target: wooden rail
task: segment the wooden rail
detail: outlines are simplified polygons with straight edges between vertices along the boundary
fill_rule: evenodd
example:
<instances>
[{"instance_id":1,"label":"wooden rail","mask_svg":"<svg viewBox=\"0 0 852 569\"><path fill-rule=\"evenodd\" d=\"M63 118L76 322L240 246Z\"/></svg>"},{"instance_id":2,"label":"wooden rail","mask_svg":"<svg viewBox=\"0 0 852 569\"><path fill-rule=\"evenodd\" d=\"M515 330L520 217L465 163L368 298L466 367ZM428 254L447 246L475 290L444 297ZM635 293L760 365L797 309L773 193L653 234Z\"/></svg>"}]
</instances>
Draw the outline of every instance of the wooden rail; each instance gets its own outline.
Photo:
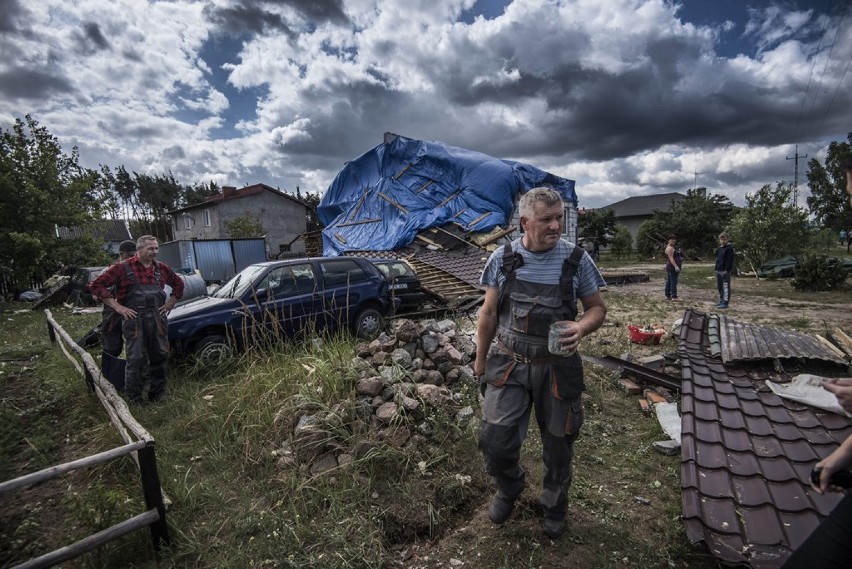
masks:
<instances>
[{"instance_id":1,"label":"wooden rail","mask_svg":"<svg viewBox=\"0 0 852 569\"><path fill-rule=\"evenodd\" d=\"M91 355L73 341L67 333L54 319L49 309L45 311L51 341L57 342L65 355L84 378L89 389L95 393L105 410L109 419L126 444L88 457L57 465L0 484L0 496L52 479L78 469L92 466L127 455L132 457L139 469L146 511L74 543L18 565L16 569L49 567L73 558L138 529L149 526L155 550L159 551L162 546L171 543L166 520L166 499L162 491L157 470L154 439L133 417L127 405L112 385L102 374Z\"/></svg>"}]
</instances>

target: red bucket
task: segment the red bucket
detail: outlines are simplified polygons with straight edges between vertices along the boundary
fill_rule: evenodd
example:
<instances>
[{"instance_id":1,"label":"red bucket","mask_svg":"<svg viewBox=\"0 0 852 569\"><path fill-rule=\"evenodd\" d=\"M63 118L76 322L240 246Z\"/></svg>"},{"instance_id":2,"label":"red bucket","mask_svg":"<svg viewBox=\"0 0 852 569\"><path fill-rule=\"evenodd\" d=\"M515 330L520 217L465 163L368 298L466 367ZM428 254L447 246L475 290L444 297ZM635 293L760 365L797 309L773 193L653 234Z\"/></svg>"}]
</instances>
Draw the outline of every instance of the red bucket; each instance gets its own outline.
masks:
<instances>
[{"instance_id":1,"label":"red bucket","mask_svg":"<svg viewBox=\"0 0 852 569\"><path fill-rule=\"evenodd\" d=\"M628 328L631 342L639 344L654 345L659 344L662 337L666 332L664 329L646 329L640 328L634 325L628 325Z\"/></svg>"}]
</instances>

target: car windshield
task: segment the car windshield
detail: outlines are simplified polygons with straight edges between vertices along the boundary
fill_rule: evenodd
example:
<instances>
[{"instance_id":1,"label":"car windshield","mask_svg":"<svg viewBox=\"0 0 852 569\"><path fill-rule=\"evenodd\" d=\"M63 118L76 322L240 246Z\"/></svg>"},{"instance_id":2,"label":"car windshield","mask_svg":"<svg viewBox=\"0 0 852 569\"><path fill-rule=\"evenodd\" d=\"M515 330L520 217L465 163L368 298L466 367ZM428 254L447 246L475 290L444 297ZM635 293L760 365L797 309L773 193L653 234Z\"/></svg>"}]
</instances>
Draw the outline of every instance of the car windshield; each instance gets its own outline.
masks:
<instances>
[{"instance_id":1,"label":"car windshield","mask_svg":"<svg viewBox=\"0 0 852 569\"><path fill-rule=\"evenodd\" d=\"M259 265L251 265L233 277L221 286L212 296L218 298L237 298L243 296L257 279L257 277L266 271L267 267Z\"/></svg>"},{"instance_id":2,"label":"car windshield","mask_svg":"<svg viewBox=\"0 0 852 569\"><path fill-rule=\"evenodd\" d=\"M394 262L386 262L376 263L376 265L386 277L394 278L403 277L401 276L410 277L415 276L415 274L407 263L400 261Z\"/></svg>"}]
</instances>

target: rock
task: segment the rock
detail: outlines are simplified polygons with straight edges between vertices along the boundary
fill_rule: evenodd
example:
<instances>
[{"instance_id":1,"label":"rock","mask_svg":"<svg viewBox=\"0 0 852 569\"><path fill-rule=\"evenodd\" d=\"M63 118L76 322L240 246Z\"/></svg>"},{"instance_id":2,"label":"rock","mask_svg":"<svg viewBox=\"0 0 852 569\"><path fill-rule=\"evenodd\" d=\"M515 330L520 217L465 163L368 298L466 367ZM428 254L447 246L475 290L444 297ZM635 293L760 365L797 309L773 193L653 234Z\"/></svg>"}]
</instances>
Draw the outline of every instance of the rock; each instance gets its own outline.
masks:
<instances>
[{"instance_id":1,"label":"rock","mask_svg":"<svg viewBox=\"0 0 852 569\"><path fill-rule=\"evenodd\" d=\"M408 414L413 416L418 414L421 405L420 402L411 397L405 396L401 398L400 403L404 411Z\"/></svg>"},{"instance_id":2,"label":"rock","mask_svg":"<svg viewBox=\"0 0 852 569\"><path fill-rule=\"evenodd\" d=\"M445 403L450 400L449 389L430 384L417 385L417 396L431 405L440 405Z\"/></svg>"},{"instance_id":3,"label":"rock","mask_svg":"<svg viewBox=\"0 0 852 569\"><path fill-rule=\"evenodd\" d=\"M424 360L426 359L426 355L425 351L421 348L417 348L415 351L414 357L420 359L420 360Z\"/></svg>"},{"instance_id":4,"label":"rock","mask_svg":"<svg viewBox=\"0 0 852 569\"><path fill-rule=\"evenodd\" d=\"M404 319L399 325L396 331L396 339L405 343L415 343L420 334L420 327L413 321L409 319Z\"/></svg>"},{"instance_id":5,"label":"rock","mask_svg":"<svg viewBox=\"0 0 852 569\"><path fill-rule=\"evenodd\" d=\"M461 409L456 413L456 417L458 421L461 425L466 425L474 415L473 407L467 406Z\"/></svg>"},{"instance_id":6,"label":"rock","mask_svg":"<svg viewBox=\"0 0 852 569\"><path fill-rule=\"evenodd\" d=\"M445 361L437 364L437 371L441 373L442 375L446 375L448 372L454 368L454 364L450 361Z\"/></svg>"},{"instance_id":7,"label":"rock","mask_svg":"<svg viewBox=\"0 0 852 569\"><path fill-rule=\"evenodd\" d=\"M354 350L357 356L361 358L367 358L371 356L373 352L370 347L370 343L362 342L355 345Z\"/></svg>"},{"instance_id":8,"label":"rock","mask_svg":"<svg viewBox=\"0 0 852 569\"><path fill-rule=\"evenodd\" d=\"M385 364L385 363L391 355L387 352L383 351L379 351L374 354L371 361L373 367L379 367Z\"/></svg>"},{"instance_id":9,"label":"rock","mask_svg":"<svg viewBox=\"0 0 852 569\"><path fill-rule=\"evenodd\" d=\"M416 342L410 343L404 343L400 342L400 346L396 349L402 349L408 352L411 357L414 358L418 348L417 349L418 344Z\"/></svg>"},{"instance_id":10,"label":"rock","mask_svg":"<svg viewBox=\"0 0 852 569\"><path fill-rule=\"evenodd\" d=\"M317 476L334 469L337 468L338 464L337 460L332 453L328 453L314 460L311 466L310 471L311 476Z\"/></svg>"},{"instance_id":11,"label":"rock","mask_svg":"<svg viewBox=\"0 0 852 569\"><path fill-rule=\"evenodd\" d=\"M417 430L423 435L428 437L432 436L434 429L430 423L425 421L417 425Z\"/></svg>"},{"instance_id":12,"label":"rock","mask_svg":"<svg viewBox=\"0 0 852 569\"><path fill-rule=\"evenodd\" d=\"M421 338L421 343L423 351L427 354L430 354L434 352L439 348L440 344L440 340L437 334L429 333Z\"/></svg>"},{"instance_id":13,"label":"rock","mask_svg":"<svg viewBox=\"0 0 852 569\"><path fill-rule=\"evenodd\" d=\"M436 366L434 362L431 358L425 358L423 361L422 369L427 370L433 370L437 367Z\"/></svg>"},{"instance_id":14,"label":"rock","mask_svg":"<svg viewBox=\"0 0 852 569\"><path fill-rule=\"evenodd\" d=\"M434 370L428 371L427 377L424 383L427 383L435 385L443 385L444 381L444 377L440 371Z\"/></svg>"},{"instance_id":15,"label":"rock","mask_svg":"<svg viewBox=\"0 0 852 569\"><path fill-rule=\"evenodd\" d=\"M677 441L673 440L667 440L663 441L657 441L653 443L653 448L662 454L669 456L674 456L680 454L681 449L681 445Z\"/></svg>"},{"instance_id":16,"label":"rock","mask_svg":"<svg viewBox=\"0 0 852 569\"><path fill-rule=\"evenodd\" d=\"M447 349L443 347L439 347L438 349L433 352L430 356L435 363L437 365L445 362L449 362L450 358Z\"/></svg>"},{"instance_id":17,"label":"rock","mask_svg":"<svg viewBox=\"0 0 852 569\"><path fill-rule=\"evenodd\" d=\"M398 382L402 380L404 376L397 367L387 366L381 366L378 370L380 376L385 382L385 383L390 385Z\"/></svg>"},{"instance_id":18,"label":"rock","mask_svg":"<svg viewBox=\"0 0 852 569\"><path fill-rule=\"evenodd\" d=\"M423 360L420 358L415 357L412 360L410 367L411 370L419 370L421 369L423 364Z\"/></svg>"},{"instance_id":19,"label":"rock","mask_svg":"<svg viewBox=\"0 0 852 569\"><path fill-rule=\"evenodd\" d=\"M445 380L447 384L457 383L460 375L459 369L454 367L448 371L445 375Z\"/></svg>"},{"instance_id":20,"label":"rock","mask_svg":"<svg viewBox=\"0 0 852 569\"><path fill-rule=\"evenodd\" d=\"M380 394L385 386L383 380L377 377L371 377L373 378L362 379L357 382L356 387L356 391L358 395L373 397Z\"/></svg>"},{"instance_id":21,"label":"rock","mask_svg":"<svg viewBox=\"0 0 852 569\"><path fill-rule=\"evenodd\" d=\"M298 462L295 456L291 455L287 455L279 457L276 466L279 470L286 470L294 468L298 466Z\"/></svg>"},{"instance_id":22,"label":"rock","mask_svg":"<svg viewBox=\"0 0 852 569\"><path fill-rule=\"evenodd\" d=\"M426 379L428 375L428 371L420 369L418 369L411 374L411 380L417 383L423 383Z\"/></svg>"},{"instance_id":23,"label":"rock","mask_svg":"<svg viewBox=\"0 0 852 569\"><path fill-rule=\"evenodd\" d=\"M297 424L294 430L292 443L294 452L300 463L309 463L324 450L325 442L327 438L327 434L322 427L321 418L317 415L302 415L299 419Z\"/></svg>"},{"instance_id":24,"label":"rock","mask_svg":"<svg viewBox=\"0 0 852 569\"><path fill-rule=\"evenodd\" d=\"M395 395L395 391L392 386L386 385L382 392L381 397L385 402L394 400Z\"/></svg>"},{"instance_id":25,"label":"rock","mask_svg":"<svg viewBox=\"0 0 852 569\"><path fill-rule=\"evenodd\" d=\"M442 333L446 333L450 331L456 331L456 323L452 320L446 319L437 323L436 326L437 330Z\"/></svg>"},{"instance_id":26,"label":"rock","mask_svg":"<svg viewBox=\"0 0 852 569\"><path fill-rule=\"evenodd\" d=\"M383 438L387 443L396 448L402 448L408 442L411 437L411 431L406 427L401 425L389 427L383 431Z\"/></svg>"},{"instance_id":27,"label":"rock","mask_svg":"<svg viewBox=\"0 0 852 569\"><path fill-rule=\"evenodd\" d=\"M375 415L378 420L385 424L388 424L398 416L398 407L396 403L392 402L385 402L376 411Z\"/></svg>"},{"instance_id":28,"label":"rock","mask_svg":"<svg viewBox=\"0 0 852 569\"><path fill-rule=\"evenodd\" d=\"M452 346L447 347L447 352L450 362L456 365L459 365L463 363L463 354L459 350Z\"/></svg>"},{"instance_id":29,"label":"rock","mask_svg":"<svg viewBox=\"0 0 852 569\"><path fill-rule=\"evenodd\" d=\"M346 453L342 453L337 457L337 461L338 465L342 467L350 465L354 462L354 456L350 454Z\"/></svg>"},{"instance_id":30,"label":"rock","mask_svg":"<svg viewBox=\"0 0 852 569\"><path fill-rule=\"evenodd\" d=\"M401 367L406 369L410 368L413 360L412 355L408 350L402 349L396 349L390 354L390 358L393 362Z\"/></svg>"},{"instance_id":31,"label":"rock","mask_svg":"<svg viewBox=\"0 0 852 569\"><path fill-rule=\"evenodd\" d=\"M385 401L384 397L380 394L372 398L371 405L374 411L380 407ZM384 392L384 387L383 390Z\"/></svg>"}]
</instances>

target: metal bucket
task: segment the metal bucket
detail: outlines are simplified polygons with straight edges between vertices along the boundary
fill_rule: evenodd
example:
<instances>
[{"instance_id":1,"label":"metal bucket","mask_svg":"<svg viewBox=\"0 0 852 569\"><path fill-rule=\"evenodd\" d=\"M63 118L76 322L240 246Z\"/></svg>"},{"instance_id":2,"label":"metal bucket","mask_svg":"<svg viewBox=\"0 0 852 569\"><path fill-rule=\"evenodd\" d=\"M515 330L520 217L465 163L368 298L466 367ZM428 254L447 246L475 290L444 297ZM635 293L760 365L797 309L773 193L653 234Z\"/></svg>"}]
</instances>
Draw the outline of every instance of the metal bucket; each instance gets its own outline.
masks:
<instances>
[{"instance_id":1,"label":"metal bucket","mask_svg":"<svg viewBox=\"0 0 852 569\"><path fill-rule=\"evenodd\" d=\"M202 297L207 295L207 289L206 284L202 276L196 273L189 274L177 273L184 283L184 289L182 298L177 303L178 306L196 298ZM165 289L167 297L171 292L171 287L166 285Z\"/></svg>"}]
</instances>

